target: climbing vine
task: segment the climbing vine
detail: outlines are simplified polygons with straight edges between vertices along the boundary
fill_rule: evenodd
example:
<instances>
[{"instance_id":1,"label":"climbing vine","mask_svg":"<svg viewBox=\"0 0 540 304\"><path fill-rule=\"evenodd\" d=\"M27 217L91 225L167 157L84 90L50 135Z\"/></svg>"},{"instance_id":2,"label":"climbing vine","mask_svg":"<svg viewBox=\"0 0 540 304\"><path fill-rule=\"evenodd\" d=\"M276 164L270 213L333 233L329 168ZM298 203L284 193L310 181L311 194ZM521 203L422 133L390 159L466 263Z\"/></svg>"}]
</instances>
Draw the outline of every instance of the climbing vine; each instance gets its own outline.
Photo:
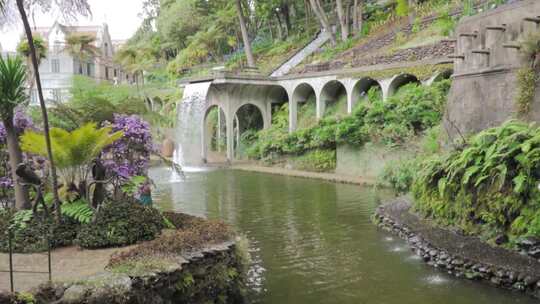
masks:
<instances>
[{"instance_id":1,"label":"climbing vine","mask_svg":"<svg viewBox=\"0 0 540 304\"><path fill-rule=\"evenodd\" d=\"M537 74L534 69L530 67L520 69L517 73L517 92L516 103L518 116L523 116L529 113L531 104L533 101L535 95L536 85L539 79Z\"/></svg>"}]
</instances>

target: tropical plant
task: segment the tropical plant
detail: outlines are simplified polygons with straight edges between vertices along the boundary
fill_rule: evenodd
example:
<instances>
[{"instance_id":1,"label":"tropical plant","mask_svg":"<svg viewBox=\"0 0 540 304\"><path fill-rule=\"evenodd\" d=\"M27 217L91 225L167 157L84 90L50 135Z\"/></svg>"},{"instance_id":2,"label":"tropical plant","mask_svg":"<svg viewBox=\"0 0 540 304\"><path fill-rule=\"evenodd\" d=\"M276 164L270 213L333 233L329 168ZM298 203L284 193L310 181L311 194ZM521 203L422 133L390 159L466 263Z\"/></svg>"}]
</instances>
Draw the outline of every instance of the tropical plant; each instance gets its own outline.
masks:
<instances>
[{"instance_id":1,"label":"tropical plant","mask_svg":"<svg viewBox=\"0 0 540 304\"><path fill-rule=\"evenodd\" d=\"M124 133L121 131L112 132L112 127L105 127L98 129L96 123L89 123L71 132L57 128L51 128L51 140L54 156L61 176L64 184L65 192L69 192L70 188L75 190L82 196L87 193L86 188L90 173L90 167L93 160L100 156L104 149L122 137ZM21 138L22 150L42 156L47 155L45 140L43 134L33 131L27 131Z\"/></svg>"},{"instance_id":2,"label":"tropical plant","mask_svg":"<svg viewBox=\"0 0 540 304\"><path fill-rule=\"evenodd\" d=\"M17 182L18 180L15 170L19 164L23 162L22 153L19 144L16 129L14 122L16 107L25 103L28 101L25 88L26 72L23 62L19 57L8 57L4 59L0 57L0 114L5 132L5 136L8 148L11 172L12 181L14 181L16 205L17 209L27 209L30 207L27 190Z\"/></svg>"},{"instance_id":3,"label":"tropical plant","mask_svg":"<svg viewBox=\"0 0 540 304\"><path fill-rule=\"evenodd\" d=\"M27 40L21 40L17 47L17 53L27 60L27 73L28 71L27 79L29 90L32 91L34 87L34 73L31 56L29 44ZM36 50L36 55L39 64L47 57L47 45L41 36L37 35L33 37L34 41L34 46Z\"/></svg>"},{"instance_id":4,"label":"tropical plant","mask_svg":"<svg viewBox=\"0 0 540 304\"><path fill-rule=\"evenodd\" d=\"M416 199L415 208L424 215L434 219L443 224L457 226L470 233L483 235L488 238L493 238L498 234L507 234L511 240L524 236L540 236L540 208L538 204L540 197L540 190L538 186L540 167L540 129L537 125L511 120L498 127L485 130L472 137L465 148L432 158L424 162L413 186L413 193Z\"/></svg>"},{"instance_id":5,"label":"tropical plant","mask_svg":"<svg viewBox=\"0 0 540 304\"><path fill-rule=\"evenodd\" d=\"M64 50L68 52L73 58L77 59L80 66L84 62L89 60L99 54L99 49L95 45L96 37L88 34L69 34L66 38L66 44Z\"/></svg>"},{"instance_id":6,"label":"tropical plant","mask_svg":"<svg viewBox=\"0 0 540 304\"><path fill-rule=\"evenodd\" d=\"M66 216L71 218L79 223L86 224L90 223L94 215L94 210L89 206L88 202L83 199L80 199L73 202L64 203L62 207L62 214Z\"/></svg>"}]
</instances>

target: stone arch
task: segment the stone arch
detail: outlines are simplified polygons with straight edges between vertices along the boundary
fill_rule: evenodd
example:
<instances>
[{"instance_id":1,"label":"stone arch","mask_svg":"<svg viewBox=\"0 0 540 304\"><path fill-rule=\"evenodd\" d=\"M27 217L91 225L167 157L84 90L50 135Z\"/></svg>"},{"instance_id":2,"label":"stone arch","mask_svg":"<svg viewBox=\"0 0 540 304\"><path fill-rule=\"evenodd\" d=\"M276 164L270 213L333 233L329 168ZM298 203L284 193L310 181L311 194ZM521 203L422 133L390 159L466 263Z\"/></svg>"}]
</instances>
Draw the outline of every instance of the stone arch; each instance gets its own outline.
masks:
<instances>
[{"instance_id":1,"label":"stone arch","mask_svg":"<svg viewBox=\"0 0 540 304\"><path fill-rule=\"evenodd\" d=\"M250 130L254 130L258 131L265 128L265 110L258 105L254 103L248 103L241 104L234 112L233 118L233 129L234 139L233 144L234 154L236 157L240 156L246 147L242 147L242 137Z\"/></svg>"},{"instance_id":2,"label":"stone arch","mask_svg":"<svg viewBox=\"0 0 540 304\"><path fill-rule=\"evenodd\" d=\"M370 77L365 77L358 80L353 87L351 94L352 94L352 108L354 108L360 100L366 97L367 97L368 92L373 88L379 88L377 89L381 91L381 95L382 93L382 85L376 80ZM382 95L381 96L382 99Z\"/></svg>"},{"instance_id":3,"label":"stone arch","mask_svg":"<svg viewBox=\"0 0 540 304\"><path fill-rule=\"evenodd\" d=\"M289 96L285 88L281 86L277 85L268 87L265 91L267 109L267 113L271 124L273 123L273 118L275 113L281 110L284 105L287 105L287 112L290 112L289 105Z\"/></svg>"},{"instance_id":4,"label":"stone arch","mask_svg":"<svg viewBox=\"0 0 540 304\"><path fill-rule=\"evenodd\" d=\"M289 102L289 130L292 131L296 130L299 120L304 120L309 117L299 117L298 111L302 108L305 110L301 113L311 112L315 113L313 119L316 119L317 102L317 98L315 88L308 83L304 82L297 85L293 90L292 96Z\"/></svg>"},{"instance_id":5,"label":"stone arch","mask_svg":"<svg viewBox=\"0 0 540 304\"><path fill-rule=\"evenodd\" d=\"M432 83L444 80L449 79L451 78L453 74L453 70L451 69L447 69L438 73L432 77L432 79L429 84L431 85Z\"/></svg>"},{"instance_id":6,"label":"stone arch","mask_svg":"<svg viewBox=\"0 0 540 304\"><path fill-rule=\"evenodd\" d=\"M227 122L228 120L226 111L218 104L211 104L205 109L201 126L202 132L201 131L202 139L202 157L204 163L216 161L217 162L222 162L226 159L227 149L226 147L227 143ZM209 117L212 112L216 110L217 109L216 131L209 128ZM216 153L212 153L212 159L209 159L209 150ZM215 151L211 149L215 147ZM223 151L224 155L220 155Z\"/></svg>"},{"instance_id":7,"label":"stone arch","mask_svg":"<svg viewBox=\"0 0 540 304\"><path fill-rule=\"evenodd\" d=\"M403 86L410 83L416 83L420 85L421 83L417 77L411 74L406 73L402 73L393 77L388 88L388 92L387 96L391 96L393 95Z\"/></svg>"},{"instance_id":8,"label":"stone arch","mask_svg":"<svg viewBox=\"0 0 540 304\"><path fill-rule=\"evenodd\" d=\"M334 113L326 113L328 108L333 105L338 106L335 110L335 114L343 114L347 114L347 92L346 88L344 84L337 80L331 80L324 85L321 90L320 97L318 116L322 117L327 114L334 114ZM342 106L335 103L342 102Z\"/></svg>"}]
</instances>

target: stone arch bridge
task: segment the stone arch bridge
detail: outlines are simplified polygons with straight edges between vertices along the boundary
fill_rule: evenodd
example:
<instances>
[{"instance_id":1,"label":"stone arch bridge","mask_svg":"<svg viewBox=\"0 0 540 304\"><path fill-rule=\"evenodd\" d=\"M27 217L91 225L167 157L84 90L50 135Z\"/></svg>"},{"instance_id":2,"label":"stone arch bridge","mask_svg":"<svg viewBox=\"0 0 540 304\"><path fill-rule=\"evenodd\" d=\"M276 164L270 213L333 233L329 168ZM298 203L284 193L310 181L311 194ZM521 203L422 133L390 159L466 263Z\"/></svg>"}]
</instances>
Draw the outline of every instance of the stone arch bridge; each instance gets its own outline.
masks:
<instances>
[{"instance_id":1,"label":"stone arch bridge","mask_svg":"<svg viewBox=\"0 0 540 304\"><path fill-rule=\"evenodd\" d=\"M272 120L272 105L288 103L289 107L289 115L288 119L289 133L297 130L298 112L298 106L309 99L315 101L315 111L317 120L322 118L328 105L344 95L346 96L346 109L340 109L344 113L352 113L356 104L371 88L376 87L380 89L384 100L395 93L400 87L411 82L428 85L440 79L449 78L452 74L452 68L451 61L435 61L418 63L414 66L405 64L386 66L371 66L366 68L293 75L272 78L255 75L233 75L225 73L216 74L211 77L191 80L182 83L186 91L190 91L189 86L199 86L203 83L207 84L203 94L201 115L192 121L200 130L200 138L191 138L190 141L197 141L200 148L200 160L206 163L209 136L205 130L206 121L209 111L213 108L219 108L225 128L226 148L227 160L233 161L235 153L234 131L238 120L238 112L243 106L250 105L255 107L262 116L263 128L271 127ZM425 67L428 71L424 69L421 76L413 71L421 71ZM189 98L185 92L184 99Z\"/></svg>"}]
</instances>

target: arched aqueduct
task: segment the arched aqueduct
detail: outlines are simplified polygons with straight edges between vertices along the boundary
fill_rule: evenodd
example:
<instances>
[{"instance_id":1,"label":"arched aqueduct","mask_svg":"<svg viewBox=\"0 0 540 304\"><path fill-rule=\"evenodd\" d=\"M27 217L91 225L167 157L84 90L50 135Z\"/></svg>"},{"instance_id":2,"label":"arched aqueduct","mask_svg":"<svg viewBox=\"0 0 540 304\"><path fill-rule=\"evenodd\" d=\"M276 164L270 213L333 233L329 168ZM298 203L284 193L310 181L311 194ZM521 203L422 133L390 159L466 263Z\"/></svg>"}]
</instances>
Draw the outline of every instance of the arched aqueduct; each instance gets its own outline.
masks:
<instances>
[{"instance_id":1,"label":"arched aqueduct","mask_svg":"<svg viewBox=\"0 0 540 304\"><path fill-rule=\"evenodd\" d=\"M294 132L297 128L298 106L310 99L315 100L316 118L321 120L328 105L344 95L347 101L346 109L340 109L345 113L350 114L359 100L373 87L379 88L383 96L383 100L396 93L401 86L410 83L418 83L424 85L430 85L435 81L450 77L452 73L451 69L443 69L428 79L422 80L410 73L402 73L380 79L367 76L359 77L342 77L335 75L311 76L282 77L275 79L234 76L226 75L210 79L211 83L207 92L205 109L200 121L202 150L201 156L204 161L207 157L208 134L205 130L206 119L210 110L216 107L220 109L220 119L224 120L226 144L227 160L233 160L235 154L234 137L235 125L238 121L238 110L245 105L253 105L261 114L264 128L270 127L272 122L272 105L288 103L289 107L289 132Z\"/></svg>"}]
</instances>

